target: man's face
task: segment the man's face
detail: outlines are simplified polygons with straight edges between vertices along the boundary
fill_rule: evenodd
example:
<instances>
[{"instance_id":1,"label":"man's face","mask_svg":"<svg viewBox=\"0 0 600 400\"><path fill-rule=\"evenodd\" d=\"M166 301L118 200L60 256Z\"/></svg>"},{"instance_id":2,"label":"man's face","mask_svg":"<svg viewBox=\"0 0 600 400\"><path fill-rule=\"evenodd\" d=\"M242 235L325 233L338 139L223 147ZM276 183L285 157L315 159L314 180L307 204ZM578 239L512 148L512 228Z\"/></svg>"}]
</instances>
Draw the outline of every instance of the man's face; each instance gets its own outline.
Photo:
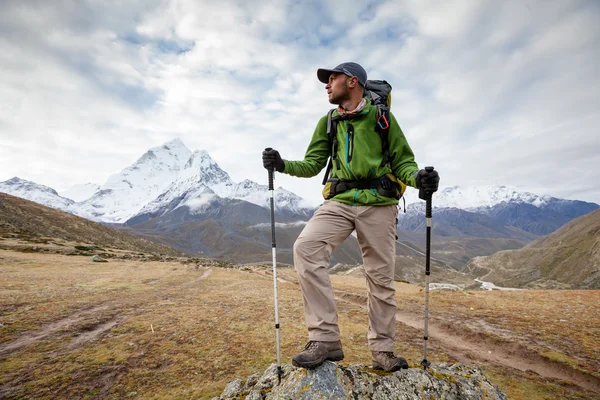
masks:
<instances>
[{"instance_id":1,"label":"man's face","mask_svg":"<svg viewBox=\"0 0 600 400\"><path fill-rule=\"evenodd\" d=\"M344 101L349 99L350 97L349 85L348 84L350 79L354 79L346 75L341 73L332 73L329 78L329 80L325 87L328 95L328 99L331 104L340 105Z\"/></svg>"}]
</instances>

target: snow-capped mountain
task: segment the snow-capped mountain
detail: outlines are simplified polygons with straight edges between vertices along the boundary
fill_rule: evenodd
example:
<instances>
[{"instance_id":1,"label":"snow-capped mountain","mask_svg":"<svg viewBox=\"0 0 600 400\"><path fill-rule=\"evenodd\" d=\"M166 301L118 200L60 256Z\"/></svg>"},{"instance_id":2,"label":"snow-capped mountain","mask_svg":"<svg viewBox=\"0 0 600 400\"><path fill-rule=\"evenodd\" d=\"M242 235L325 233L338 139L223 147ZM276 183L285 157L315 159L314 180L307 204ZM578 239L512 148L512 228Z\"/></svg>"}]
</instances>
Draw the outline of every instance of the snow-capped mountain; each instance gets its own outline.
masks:
<instances>
[{"instance_id":1,"label":"snow-capped mountain","mask_svg":"<svg viewBox=\"0 0 600 400\"><path fill-rule=\"evenodd\" d=\"M73 200L75 202L81 202L88 199L94 195L102 186L92 183L86 183L84 184L77 184L66 190L60 192L59 194L63 197Z\"/></svg>"},{"instance_id":2,"label":"snow-capped mountain","mask_svg":"<svg viewBox=\"0 0 600 400\"><path fill-rule=\"evenodd\" d=\"M229 175L221 169L205 150L190 151L180 139L174 139L160 146L151 148L130 166L111 176L104 185L99 187L92 184L78 185L64 192L65 197L61 196L54 190L45 186L15 178L0 184L1 191L69 212L96 221L114 223L123 223L136 215L157 216L183 206L189 207L190 213L204 212L207 207L217 204L219 199L236 199L246 201L266 208L270 207L268 187L248 180L238 183L232 181ZM302 198L282 188L277 188L275 209L291 214L309 215L313 210L309 207L304 207Z\"/></svg>"},{"instance_id":3,"label":"snow-capped mountain","mask_svg":"<svg viewBox=\"0 0 600 400\"><path fill-rule=\"evenodd\" d=\"M74 202L73 200L61 196L53 189L49 187L16 177L14 177L6 181L0 183L0 192L6 193L29 200L33 201L40 204L65 211L68 211Z\"/></svg>"},{"instance_id":4,"label":"snow-capped mountain","mask_svg":"<svg viewBox=\"0 0 600 400\"><path fill-rule=\"evenodd\" d=\"M542 196L527 192L520 192L514 187L490 185L486 186L464 188L456 186L443 189L435 193L432 199L432 204L439 222L446 222L451 226L462 228L468 225L466 221L476 215L492 218L486 224L504 225L515 227L537 236L551 233L570 220L593 211L599 207L597 204L574 200L559 199L551 196ZM422 223L425 212L425 202L421 200L414 202L407 198L407 212L400 215L400 229L407 230L414 230ZM472 235L472 231L463 231L460 232Z\"/></svg>"},{"instance_id":5,"label":"snow-capped mountain","mask_svg":"<svg viewBox=\"0 0 600 400\"><path fill-rule=\"evenodd\" d=\"M549 203L553 197L545 195L541 196L536 194L520 191L516 187L495 185L487 185L485 186L478 186L464 187L456 186L444 188L435 193L433 199L432 207L447 208L457 208L472 211L484 207L492 207L502 203L524 203L539 207L543 206ZM409 204L422 201L418 200L416 190L413 197L407 199Z\"/></svg>"},{"instance_id":6,"label":"snow-capped mountain","mask_svg":"<svg viewBox=\"0 0 600 400\"><path fill-rule=\"evenodd\" d=\"M90 198L73 206L72 211L76 214L97 221L116 223L123 222L135 215L146 205L164 192L178 176L179 172L188 160L191 154L190 150L186 147L180 139L175 139L161 146L151 148L134 163L120 172L109 177L106 183Z\"/></svg>"},{"instance_id":7,"label":"snow-capped mountain","mask_svg":"<svg viewBox=\"0 0 600 400\"><path fill-rule=\"evenodd\" d=\"M192 214L203 212L212 204L219 199L234 199L243 200L264 207L269 207L269 198L268 187L249 180L238 183L233 182L228 174L219 167L205 150L196 150L191 156L172 183L164 192L141 209L136 215L150 215L157 216L186 205ZM283 210L294 213L305 214L310 210L302 206L303 200L298 196L282 188L275 189L276 209Z\"/></svg>"},{"instance_id":8,"label":"snow-capped mountain","mask_svg":"<svg viewBox=\"0 0 600 400\"><path fill-rule=\"evenodd\" d=\"M199 207L204 208L217 196L211 186L234 186L228 174L224 171L212 160L207 152L203 150L197 150L191 154L179 172L164 189L158 196L153 199L140 209L134 215L144 214L157 215L169 211L182 206L187 206L194 210Z\"/></svg>"}]
</instances>

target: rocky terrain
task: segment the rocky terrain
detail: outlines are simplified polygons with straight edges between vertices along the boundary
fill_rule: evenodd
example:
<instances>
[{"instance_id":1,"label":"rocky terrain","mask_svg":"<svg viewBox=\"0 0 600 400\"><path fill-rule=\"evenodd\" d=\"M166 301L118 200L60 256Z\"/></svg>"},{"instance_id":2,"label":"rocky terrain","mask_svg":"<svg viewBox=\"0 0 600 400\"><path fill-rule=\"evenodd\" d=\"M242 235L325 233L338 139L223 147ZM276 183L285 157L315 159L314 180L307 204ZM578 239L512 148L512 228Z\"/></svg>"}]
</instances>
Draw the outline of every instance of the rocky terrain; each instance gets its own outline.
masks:
<instances>
[{"instance_id":1,"label":"rocky terrain","mask_svg":"<svg viewBox=\"0 0 600 400\"><path fill-rule=\"evenodd\" d=\"M355 365L341 366L331 362L326 362L319 367L312 370L301 369L286 365L281 366L284 372L281 383L277 383L276 364L267 369L262 376L252 375L245 380L237 379L229 383L221 395L212 400L230 400L242 398L250 400L273 399L299 399L303 400L322 399L338 400L347 399L365 400L369 399L378 400L396 399L419 400L425 399L474 400L486 399L493 400L507 400L506 396L499 387L490 382L479 368L447 363L433 365L427 370L412 368L392 373L377 372L364 365Z\"/></svg>"}]
</instances>

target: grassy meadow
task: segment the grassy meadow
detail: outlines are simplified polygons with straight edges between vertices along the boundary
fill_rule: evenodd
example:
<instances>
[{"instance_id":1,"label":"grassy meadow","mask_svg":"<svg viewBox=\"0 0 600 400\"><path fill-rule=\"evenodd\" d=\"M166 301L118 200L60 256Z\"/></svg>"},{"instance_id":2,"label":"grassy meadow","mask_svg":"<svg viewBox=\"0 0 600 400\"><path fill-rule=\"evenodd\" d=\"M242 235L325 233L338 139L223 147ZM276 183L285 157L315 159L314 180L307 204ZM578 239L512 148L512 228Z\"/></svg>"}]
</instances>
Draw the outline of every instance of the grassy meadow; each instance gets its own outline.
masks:
<instances>
[{"instance_id":1,"label":"grassy meadow","mask_svg":"<svg viewBox=\"0 0 600 400\"><path fill-rule=\"evenodd\" d=\"M276 360L272 274L268 265L220 266L200 261L190 263L184 260L164 262L114 258L104 262L91 262L89 255L66 255L41 250L74 244L53 242L33 249L17 239L3 238L0 244L0 399L209 399L220 394L228 382L238 377L260 374ZM539 291L431 291L431 334L428 358L431 362L457 361L480 365L492 382L500 386L511 399L579 399L600 398L600 291ZM365 287L362 278L333 275L332 280L335 288L346 363L371 364L366 335ZM278 272L282 362L291 364L291 357L302 349L307 339L301 296L293 268L280 268ZM422 358L422 321L424 294L423 287L397 282L397 297L399 309L396 352L407 358L412 367L417 367ZM523 371L512 367L523 365Z\"/></svg>"}]
</instances>

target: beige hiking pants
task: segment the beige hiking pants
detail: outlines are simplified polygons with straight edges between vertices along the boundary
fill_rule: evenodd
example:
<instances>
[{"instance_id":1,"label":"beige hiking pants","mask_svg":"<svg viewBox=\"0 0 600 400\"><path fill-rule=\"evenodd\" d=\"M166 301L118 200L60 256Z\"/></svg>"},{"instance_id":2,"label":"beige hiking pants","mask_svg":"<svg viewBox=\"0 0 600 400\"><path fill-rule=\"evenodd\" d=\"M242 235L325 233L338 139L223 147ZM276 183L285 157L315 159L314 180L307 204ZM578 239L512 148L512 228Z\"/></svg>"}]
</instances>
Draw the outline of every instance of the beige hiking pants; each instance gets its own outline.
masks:
<instances>
[{"instance_id":1,"label":"beige hiking pants","mask_svg":"<svg viewBox=\"0 0 600 400\"><path fill-rule=\"evenodd\" d=\"M351 206L334 201L325 201L310 220L294 244L294 262L298 275L303 297L305 314L310 340L319 341L340 341L340 334L333 290L328 272L332 252L355 230L362 254L368 293L368 310L369 326L368 337L369 349L377 351L393 351L394 347L396 306L394 280L396 220L398 213L397 206Z\"/></svg>"}]
</instances>

